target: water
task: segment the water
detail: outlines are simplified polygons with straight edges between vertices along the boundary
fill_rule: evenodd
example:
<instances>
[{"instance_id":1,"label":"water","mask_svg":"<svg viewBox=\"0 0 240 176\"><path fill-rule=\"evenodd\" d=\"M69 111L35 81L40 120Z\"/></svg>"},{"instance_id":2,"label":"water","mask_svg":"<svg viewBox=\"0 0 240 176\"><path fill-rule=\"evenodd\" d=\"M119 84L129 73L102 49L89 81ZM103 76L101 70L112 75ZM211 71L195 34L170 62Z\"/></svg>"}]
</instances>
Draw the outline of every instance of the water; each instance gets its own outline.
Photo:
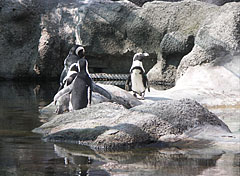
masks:
<instances>
[{"instance_id":1,"label":"water","mask_svg":"<svg viewBox=\"0 0 240 176\"><path fill-rule=\"evenodd\" d=\"M222 175L237 176L240 172L240 151L225 152L221 150L214 149L184 148L162 148L158 146L151 146L123 151L114 152L98 151L94 151L87 147L78 145L60 144L46 143L42 141L40 136L30 131L42 124L38 111L42 107L50 103L58 87L58 83L30 83L0 82L0 176L45 176L56 175L65 176L76 175L80 176L91 175L89 176L126 175L137 176L142 175L147 176L168 175L175 176L202 175L206 176L211 175ZM238 120L235 116L233 119Z\"/></svg>"}]
</instances>

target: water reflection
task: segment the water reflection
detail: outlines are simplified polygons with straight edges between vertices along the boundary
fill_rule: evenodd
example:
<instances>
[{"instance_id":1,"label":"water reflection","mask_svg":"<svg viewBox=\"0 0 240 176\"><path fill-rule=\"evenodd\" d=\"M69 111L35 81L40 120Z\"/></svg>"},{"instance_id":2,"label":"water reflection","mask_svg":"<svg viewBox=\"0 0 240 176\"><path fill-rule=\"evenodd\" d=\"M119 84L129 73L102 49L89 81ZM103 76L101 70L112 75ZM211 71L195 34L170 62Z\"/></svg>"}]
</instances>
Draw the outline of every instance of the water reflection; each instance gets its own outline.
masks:
<instances>
[{"instance_id":1,"label":"water reflection","mask_svg":"<svg viewBox=\"0 0 240 176\"><path fill-rule=\"evenodd\" d=\"M38 117L39 115L38 110L40 106L44 106L50 102L57 89L56 83L38 84L32 83L0 82L0 175L15 175L19 176L46 175L75 175L77 168L65 167L64 158L58 157L54 151L53 144L45 143L41 141L41 137L35 134L31 133L31 130L41 124Z\"/></svg>"},{"instance_id":2,"label":"water reflection","mask_svg":"<svg viewBox=\"0 0 240 176\"><path fill-rule=\"evenodd\" d=\"M221 167L221 163L225 161L220 158L228 157L231 161L239 154L226 154L222 151L213 149L182 149L170 148L164 149L154 148L150 148L132 149L127 151L109 152L94 151L87 147L76 145L62 144L58 144L54 147L56 152L59 156L64 157L73 164L81 166L85 166L95 162L99 161L106 164L100 165L100 168L104 169L112 175L154 175L170 175L174 176L201 175L208 175L213 171L217 171L216 173L210 175L221 175L224 173L228 175L225 171L226 167L230 168L232 175L239 174L238 170L234 170L235 165L225 162L225 167ZM90 167L85 167L85 171Z\"/></svg>"}]
</instances>

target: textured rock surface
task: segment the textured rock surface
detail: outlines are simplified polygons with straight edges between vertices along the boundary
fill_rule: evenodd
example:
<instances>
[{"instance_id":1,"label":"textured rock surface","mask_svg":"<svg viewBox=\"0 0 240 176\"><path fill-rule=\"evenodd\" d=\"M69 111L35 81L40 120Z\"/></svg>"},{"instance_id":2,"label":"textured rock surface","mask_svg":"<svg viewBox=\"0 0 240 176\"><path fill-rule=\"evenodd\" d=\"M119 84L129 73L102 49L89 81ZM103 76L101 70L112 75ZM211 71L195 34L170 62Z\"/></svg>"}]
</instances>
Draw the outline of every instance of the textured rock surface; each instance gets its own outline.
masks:
<instances>
[{"instance_id":1,"label":"textured rock surface","mask_svg":"<svg viewBox=\"0 0 240 176\"><path fill-rule=\"evenodd\" d=\"M224 5L225 3L234 2L239 2L239 0L197 0L199 1L213 4L220 5ZM151 2L154 0L128 0L139 6L141 6L145 3L147 2ZM156 0L154 1L158 1L173 2L177 2L182 1L184 0ZM115 1L119 1L117 0L112 0ZM122 0L118 0L120 1Z\"/></svg>"},{"instance_id":2,"label":"textured rock surface","mask_svg":"<svg viewBox=\"0 0 240 176\"><path fill-rule=\"evenodd\" d=\"M110 85L99 84L97 85L101 87L104 89L111 95L111 99L109 99L100 94L96 92L93 92L92 97L92 105L104 102L112 102L123 106L126 108L131 108L139 105L143 103L140 101L131 94L128 92L116 86ZM45 120L50 117L53 117L57 115L55 112L57 108L58 104L55 105L53 102L48 105L49 106L44 107L40 110L41 118L45 119ZM68 101L70 100L65 100Z\"/></svg>"},{"instance_id":3,"label":"textured rock surface","mask_svg":"<svg viewBox=\"0 0 240 176\"><path fill-rule=\"evenodd\" d=\"M69 49L73 43L82 43L86 47L90 72L128 73L134 53L144 51L150 53L150 57L144 61L144 66L146 71L150 71L148 75L151 82L174 84L176 75L178 78L184 74L188 67L218 60L225 60L225 55L234 56L239 52L239 3L227 3L223 6L219 6L198 1L191 1L167 2L159 1L149 2L140 7L131 2L123 1L97 0L84 1L72 0L68 2L62 0L44 1L33 0L35 1L26 0L22 1L5 0L0 2L1 9L0 14L0 28L1 32L0 37L0 77L9 79L27 77L36 78L48 78L46 79L58 78L63 66L63 61L67 54Z\"/></svg>"},{"instance_id":4,"label":"textured rock surface","mask_svg":"<svg viewBox=\"0 0 240 176\"><path fill-rule=\"evenodd\" d=\"M169 100L161 101L153 103L140 105L128 110L119 105L111 103L102 103L80 110L56 116L49 121L38 128L34 129L34 132L45 134L45 140L51 140L61 142L70 142L88 145L99 148L107 148L107 149L144 144L160 142L175 142L180 140L182 141L194 139L195 136L205 132L205 138L208 134L215 133L229 133L230 131L226 125L213 114L196 102L191 100L186 99L181 101Z\"/></svg>"},{"instance_id":5,"label":"textured rock surface","mask_svg":"<svg viewBox=\"0 0 240 176\"><path fill-rule=\"evenodd\" d=\"M209 63L214 66L223 66L228 63L235 59L239 60L240 46L240 32L239 28L240 22L240 3L230 3L232 4L227 4L221 7L218 12L215 13L206 20L204 24L200 29L197 34L194 47L190 53L183 58L179 66L177 74L177 78L181 77L184 74L188 67L193 66L207 64ZM239 63L236 62L236 63L239 68ZM233 72L237 72L236 68Z\"/></svg>"},{"instance_id":6,"label":"textured rock surface","mask_svg":"<svg viewBox=\"0 0 240 176\"><path fill-rule=\"evenodd\" d=\"M0 2L0 28L1 32L0 37L0 77L7 79L25 78L48 77L48 79L55 78L60 74L63 66L63 60L66 56L71 43L75 42L72 26L74 22L73 18L74 18L71 5L63 2L58 5L58 1L40 1L36 0L32 1L28 0L19 1L11 0L5 0Z\"/></svg>"}]
</instances>

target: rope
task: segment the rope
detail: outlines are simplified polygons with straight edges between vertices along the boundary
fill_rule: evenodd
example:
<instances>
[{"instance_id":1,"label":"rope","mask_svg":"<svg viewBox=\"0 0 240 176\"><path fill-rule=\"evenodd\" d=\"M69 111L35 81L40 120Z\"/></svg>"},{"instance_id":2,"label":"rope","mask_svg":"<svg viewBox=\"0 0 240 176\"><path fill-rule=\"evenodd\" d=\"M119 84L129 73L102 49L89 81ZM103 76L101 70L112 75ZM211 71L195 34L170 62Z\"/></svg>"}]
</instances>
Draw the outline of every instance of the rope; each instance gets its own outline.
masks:
<instances>
[{"instance_id":1,"label":"rope","mask_svg":"<svg viewBox=\"0 0 240 176\"><path fill-rule=\"evenodd\" d=\"M128 78L129 74L116 74L100 73L91 73L90 75L93 80L107 81L122 80L126 80Z\"/></svg>"},{"instance_id":2,"label":"rope","mask_svg":"<svg viewBox=\"0 0 240 176\"><path fill-rule=\"evenodd\" d=\"M120 86L125 85L125 81L119 81L115 80L117 81L96 81L96 83L99 83L109 85L115 85Z\"/></svg>"}]
</instances>

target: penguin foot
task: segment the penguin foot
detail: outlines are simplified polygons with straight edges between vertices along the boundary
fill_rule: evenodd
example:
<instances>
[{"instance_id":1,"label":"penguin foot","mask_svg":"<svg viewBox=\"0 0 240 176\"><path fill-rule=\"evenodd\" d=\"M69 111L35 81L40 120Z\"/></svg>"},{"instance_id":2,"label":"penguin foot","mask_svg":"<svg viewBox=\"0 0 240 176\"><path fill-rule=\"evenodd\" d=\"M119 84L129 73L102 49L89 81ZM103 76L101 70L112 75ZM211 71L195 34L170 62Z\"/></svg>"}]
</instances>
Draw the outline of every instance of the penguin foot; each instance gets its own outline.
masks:
<instances>
[{"instance_id":1,"label":"penguin foot","mask_svg":"<svg viewBox=\"0 0 240 176\"><path fill-rule=\"evenodd\" d=\"M60 111L58 107L55 111L55 112L57 115L62 113Z\"/></svg>"}]
</instances>

